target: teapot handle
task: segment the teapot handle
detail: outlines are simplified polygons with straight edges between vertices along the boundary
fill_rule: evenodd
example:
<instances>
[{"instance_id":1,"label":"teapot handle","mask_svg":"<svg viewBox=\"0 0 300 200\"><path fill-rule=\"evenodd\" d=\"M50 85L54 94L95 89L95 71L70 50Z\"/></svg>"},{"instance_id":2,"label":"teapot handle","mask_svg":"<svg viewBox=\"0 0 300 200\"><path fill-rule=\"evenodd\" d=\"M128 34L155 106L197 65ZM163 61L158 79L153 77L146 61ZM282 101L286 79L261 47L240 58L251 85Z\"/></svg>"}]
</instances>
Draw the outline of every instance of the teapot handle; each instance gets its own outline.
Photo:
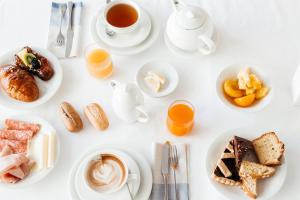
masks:
<instances>
[{"instance_id":1,"label":"teapot handle","mask_svg":"<svg viewBox=\"0 0 300 200\"><path fill-rule=\"evenodd\" d=\"M149 116L145 108L143 107L145 106L137 106L136 109L138 113L137 120L137 121L141 123L145 123L148 122L149 118Z\"/></svg>"},{"instance_id":2,"label":"teapot handle","mask_svg":"<svg viewBox=\"0 0 300 200\"><path fill-rule=\"evenodd\" d=\"M216 45L214 41L206 35L202 35L198 36L198 39L202 41L203 42L205 46L199 46L198 49L202 54L207 55L211 54L212 53L216 50Z\"/></svg>"},{"instance_id":3,"label":"teapot handle","mask_svg":"<svg viewBox=\"0 0 300 200\"><path fill-rule=\"evenodd\" d=\"M110 83L111 86L114 90L116 86L120 85L120 82L119 82L115 80L111 80Z\"/></svg>"}]
</instances>

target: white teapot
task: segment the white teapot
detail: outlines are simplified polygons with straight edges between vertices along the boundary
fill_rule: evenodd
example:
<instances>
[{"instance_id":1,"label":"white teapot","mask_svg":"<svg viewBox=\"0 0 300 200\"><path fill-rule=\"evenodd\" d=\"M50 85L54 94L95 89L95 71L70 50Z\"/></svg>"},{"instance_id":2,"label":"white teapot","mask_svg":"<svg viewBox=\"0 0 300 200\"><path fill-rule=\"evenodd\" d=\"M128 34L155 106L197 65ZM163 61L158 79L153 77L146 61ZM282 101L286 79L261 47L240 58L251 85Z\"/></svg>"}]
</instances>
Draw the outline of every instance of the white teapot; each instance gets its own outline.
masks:
<instances>
[{"instance_id":1,"label":"white teapot","mask_svg":"<svg viewBox=\"0 0 300 200\"><path fill-rule=\"evenodd\" d=\"M176 0L172 0L174 7L174 11L169 18L167 24L166 32L167 36L172 44L178 48L187 51L198 51L203 54L206 55L213 53L216 49L216 44L212 39L214 32L214 27L212 22L210 18L206 12L201 8L196 6L186 5Z\"/></svg>"},{"instance_id":2,"label":"white teapot","mask_svg":"<svg viewBox=\"0 0 300 200\"><path fill-rule=\"evenodd\" d=\"M137 121L143 123L147 122L149 118L147 113L146 110L143 105L144 103L144 98L141 92L137 87L135 84L129 83L128 84L119 82L114 80L113 79L110 83L114 91L113 93L112 102L112 106L114 111L119 118L127 122L128 122L132 123Z\"/></svg>"}]
</instances>

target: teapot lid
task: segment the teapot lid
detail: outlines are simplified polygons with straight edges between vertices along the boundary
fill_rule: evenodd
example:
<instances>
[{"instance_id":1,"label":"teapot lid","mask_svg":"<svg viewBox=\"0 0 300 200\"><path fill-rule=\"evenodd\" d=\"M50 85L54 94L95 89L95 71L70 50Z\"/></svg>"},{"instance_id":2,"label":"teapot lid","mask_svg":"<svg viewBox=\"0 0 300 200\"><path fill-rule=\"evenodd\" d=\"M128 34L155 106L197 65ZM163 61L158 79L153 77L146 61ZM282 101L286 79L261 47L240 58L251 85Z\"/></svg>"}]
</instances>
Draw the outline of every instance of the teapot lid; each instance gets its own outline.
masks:
<instances>
[{"instance_id":1,"label":"teapot lid","mask_svg":"<svg viewBox=\"0 0 300 200\"><path fill-rule=\"evenodd\" d=\"M200 28L205 22L207 18L207 15L205 11L199 7L193 6L184 5L177 11L176 16L176 20L179 26L183 28L183 29L190 30Z\"/></svg>"}]
</instances>

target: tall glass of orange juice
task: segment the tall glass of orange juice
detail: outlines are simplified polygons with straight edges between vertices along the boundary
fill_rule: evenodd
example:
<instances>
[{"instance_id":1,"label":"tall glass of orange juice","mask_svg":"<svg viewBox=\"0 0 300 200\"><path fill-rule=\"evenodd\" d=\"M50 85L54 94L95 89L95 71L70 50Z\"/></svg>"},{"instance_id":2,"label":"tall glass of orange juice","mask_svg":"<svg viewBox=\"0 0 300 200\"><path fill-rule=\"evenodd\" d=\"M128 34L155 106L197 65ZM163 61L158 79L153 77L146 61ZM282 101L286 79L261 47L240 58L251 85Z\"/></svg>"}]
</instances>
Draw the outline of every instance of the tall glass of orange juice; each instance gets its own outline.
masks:
<instances>
[{"instance_id":1,"label":"tall glass of orange juice","mask_svg":"<svg viewBox=\"0 0 300 200\"><path fill-rule=\"evenodd\" d=\"M113 65L110 54L105 50L103 49L98 48L96 45L91 45L86 48L85 55L87 68L90 74L95 77L98 78L107 78L112 75L113 71Z\"/></svg>"},{"instance_id":2,"label":"tall glass of orange juice","mask_svg":"<svg viewBox=\"0 0 300 200\"><path fill-rule=\"evenodd\" d=\"M185 135L191 131L194 125L194 108L192 104L186 101L182 100L179 100L174 102L169 106L167 120L167 126L170 132L177 136L181 136Z\"/></svg>"}]
</instances>

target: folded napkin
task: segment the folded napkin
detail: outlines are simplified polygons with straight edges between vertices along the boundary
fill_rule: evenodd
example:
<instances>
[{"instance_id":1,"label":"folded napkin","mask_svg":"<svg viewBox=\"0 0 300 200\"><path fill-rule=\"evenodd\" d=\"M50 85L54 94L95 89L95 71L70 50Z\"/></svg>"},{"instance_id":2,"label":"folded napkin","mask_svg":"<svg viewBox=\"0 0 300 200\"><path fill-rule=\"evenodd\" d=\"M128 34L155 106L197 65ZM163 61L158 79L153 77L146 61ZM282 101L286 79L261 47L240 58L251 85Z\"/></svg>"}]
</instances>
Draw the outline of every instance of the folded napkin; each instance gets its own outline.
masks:
<instances>
[{"instance_id":1,"label":"folded napkin","mask_svg":"<svg viewBox=\"0 0 300 200\"><path fill-rule=\"evenodd\" d=\"M57 45L57 37L59 33L60 29L61 17L62 16L61 9L63 6L67 6L67 3L60 3L52 2L51 14L49 31L48 35L48 39L47 48L48 49L59 58L64 58L66 57L65 53L66 51L67 37L67 32L69 19L70 17L69 13L69 9L68 7L66 11L62 21L62 33L65 37L65 41L64 45L60 46ZM81 2L72 2L74 3L73 10L73 32L74 30L73 42L70 54L71 55L67 57L76 57L78 54L79 37L80 35L81 13L83 5L83 3Z\"/></svg>"},{"instance_id":2,"label":"folded napkin","mask_svg":"<svg viewBox=\"0 0 300 200\"><path fill-rule=\"evenodd\" d=\"M178 167L176 171L177 189L178 200L189 200L189 185L188 181L189 163L189 144L175 144L177 148L178 158L179 162ZM159 143L155 143L153 146L152 171L153 169L153 184L152 191L150 199L153 200L164 200L164 188L163 179L161 171L162 150L163 144ZM175 195L173 170L170 167L170 174L168 179L169 185L169 200L175 200Z\"/></svg>"}]
</instances>

